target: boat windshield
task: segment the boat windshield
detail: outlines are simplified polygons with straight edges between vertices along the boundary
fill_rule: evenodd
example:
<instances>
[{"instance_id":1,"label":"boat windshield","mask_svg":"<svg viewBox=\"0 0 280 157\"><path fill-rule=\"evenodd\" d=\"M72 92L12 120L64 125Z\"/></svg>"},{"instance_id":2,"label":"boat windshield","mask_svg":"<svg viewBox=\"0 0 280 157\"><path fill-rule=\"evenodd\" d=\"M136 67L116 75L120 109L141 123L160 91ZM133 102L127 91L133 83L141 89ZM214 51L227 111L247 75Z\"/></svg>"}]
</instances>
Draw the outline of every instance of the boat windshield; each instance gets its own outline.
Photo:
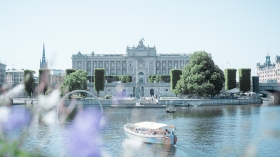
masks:
<instances>
[{"instance_id":1,"label":"boat windshield","mask_svg":"<svg viewBox=\"0 0 280 157\"><path fill-rule=\"evenodd\" d=\"M139 123L138 123L133 124L137 127L145 128L149 129L153 129L166 128L175 128L175 126L165 124L161 123L151 122L141 122Z\"/></svg>"}]
</instances>

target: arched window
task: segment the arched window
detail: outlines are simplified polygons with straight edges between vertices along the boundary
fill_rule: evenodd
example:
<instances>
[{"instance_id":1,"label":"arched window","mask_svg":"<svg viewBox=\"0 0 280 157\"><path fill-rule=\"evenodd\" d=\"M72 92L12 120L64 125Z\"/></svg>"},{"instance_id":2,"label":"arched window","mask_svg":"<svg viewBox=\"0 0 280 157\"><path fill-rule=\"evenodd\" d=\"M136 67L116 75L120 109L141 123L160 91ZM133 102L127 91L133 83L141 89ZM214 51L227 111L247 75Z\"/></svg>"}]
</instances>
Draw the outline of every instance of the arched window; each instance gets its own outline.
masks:
<instances>
[{"instance_id":1,"label":"arched window","mask_svg":"<svg viewBox=\"0 0 280 157\"><path fill-rule=\"evenodd\" d=\"M144 73L143 72L139 72L138 75L144 75Z\"/></svg>"}]
</instances>

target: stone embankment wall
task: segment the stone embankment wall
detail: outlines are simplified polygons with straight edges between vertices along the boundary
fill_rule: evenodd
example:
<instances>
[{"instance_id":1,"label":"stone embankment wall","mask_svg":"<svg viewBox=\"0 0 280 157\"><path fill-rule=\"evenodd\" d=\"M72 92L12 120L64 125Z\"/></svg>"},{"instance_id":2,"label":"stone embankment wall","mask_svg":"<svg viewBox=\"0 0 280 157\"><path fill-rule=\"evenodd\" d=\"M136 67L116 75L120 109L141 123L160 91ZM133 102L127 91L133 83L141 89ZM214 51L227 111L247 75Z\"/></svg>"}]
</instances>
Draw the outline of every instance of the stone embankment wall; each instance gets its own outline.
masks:
<instances>
[{"instance_id":1,"label":"stone embankment wall","mask_svg":"<svg viewBox=\"0 0 280 157\"><path fill-rule=\"evenodd\" d=\"M142 105L154 105L152 106L158 105L162 106L167 104L168 105L171 103L176 106L197 106L226 105L234 105L255 104L262 104L262 100L260 99L175 99L177 100L171 99L162 99L164 100L159 100L157 103L143 100L139 103ZM102 100L103 99L99 100L102 104L103 106L120 105L118 106L136 105L136 101L138 102L140 101L138 100L128 99L130 100L124 99L106 99ZM76 104L91 105L99 105L98 101L94 99L81 99L76 101ZM26 99L21 102L21 103L26 104L38 104L38 99L36 100L37 99L30 100L32 99ZM63 100L65 101L64 105L69 105L71 102L71 100Z\"/></svg>"},{"instance_id":2,"label":"stone embankment wall","mask_svg":"<svg viewBox=\"0 0 280 157\"><path fill-rule=\"evenodd\" d=\"M235 105L252 104L262 104L262 100L260 99L192 99L194 100L187 99L184 99L180 100L172 100L172 104L176 105L177 106L191 106L189 105L196 106L200 106L217 105ZM167 101L167 104L170 104L170 100L169 102L168 100L160 100L159 103L163 104L163 102L161 101L164 101L164 105L165 103L166 105L166 101Z\"/></svg>"},{"instance_id":3,"label":"stone embankment wall","mask_svg":"<svg viewBox=\"0 0 280 157\"><path fill-rule=\"evenodd\" d=\"M177 106L198 106L217 105L234 105L253 104L262 104L262 100L260 99L197 99L193 100L187 99L175 100L170 100L164 99L166 100L159 100L158 103L146 101L140 101L141 105L157 105L155 104L162 105L169 105L171 101L173 102L171 103ZM114 105L134 105L136 104L136 100L131 100L113 99L109 99L107 100L100 100L103 106ZM78 104L91 105L99 105L97 100L90 100L84 99L86 100L78 100L77 102ZM69 102L72 100L65 100L67 105L71 103Z\"/></svg>"}]
</instances>

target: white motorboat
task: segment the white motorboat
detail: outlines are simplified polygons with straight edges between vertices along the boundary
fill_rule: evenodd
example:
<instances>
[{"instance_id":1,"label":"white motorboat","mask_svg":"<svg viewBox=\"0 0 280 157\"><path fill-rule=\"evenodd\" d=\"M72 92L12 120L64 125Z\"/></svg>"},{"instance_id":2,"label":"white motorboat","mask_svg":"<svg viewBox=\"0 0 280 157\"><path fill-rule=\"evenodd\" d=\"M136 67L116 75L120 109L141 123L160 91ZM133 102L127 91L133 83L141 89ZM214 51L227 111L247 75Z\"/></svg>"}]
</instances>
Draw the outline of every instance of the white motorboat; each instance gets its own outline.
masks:
<instances>
[{"instance_id":1,"label":"white motorboat","mask_svg":"<svg viewBox=\"0 0 280 157\"><path fill-rule=\"evenodd\" d=\"M134 138L142 141L147 143L164 144L168 144L175 145L177 141L177 136L175 135L175 131L176 127L172 125L162 124L164 123L148 122L140 122L138 123L128 123L124 125L124 130L126 135L130 138Z\"/></svg>"},{"instance_id":2,"label":"white motorboat","mask_svg":"<svg viewBox=\"0 0 280 157\"><path fill-rule=\"evenodd\" d=\"M173 102L171 100L169 105L168 106L166 101L166 112L169 113L174 113L176 110L175 106L171 103Z\"/></svg>"}]
</instances>

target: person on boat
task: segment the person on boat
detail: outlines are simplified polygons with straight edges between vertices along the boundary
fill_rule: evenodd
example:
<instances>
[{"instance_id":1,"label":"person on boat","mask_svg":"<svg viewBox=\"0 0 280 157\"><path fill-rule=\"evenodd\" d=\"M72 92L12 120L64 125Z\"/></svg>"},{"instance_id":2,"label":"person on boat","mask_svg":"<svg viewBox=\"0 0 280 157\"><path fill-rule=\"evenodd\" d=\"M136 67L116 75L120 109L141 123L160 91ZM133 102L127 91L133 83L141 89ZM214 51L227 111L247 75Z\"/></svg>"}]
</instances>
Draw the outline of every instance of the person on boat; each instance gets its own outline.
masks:
<instances>
[{"instance_id":1,"label":"person on boat","mask_svg":"<svg viewBox=\"0 0 280 157\"><path fill-rule=\"evenodd\" d=\"M166 134L170 134L170 133L166 128L165 132Z\"/></svg>"}]
</instances>

